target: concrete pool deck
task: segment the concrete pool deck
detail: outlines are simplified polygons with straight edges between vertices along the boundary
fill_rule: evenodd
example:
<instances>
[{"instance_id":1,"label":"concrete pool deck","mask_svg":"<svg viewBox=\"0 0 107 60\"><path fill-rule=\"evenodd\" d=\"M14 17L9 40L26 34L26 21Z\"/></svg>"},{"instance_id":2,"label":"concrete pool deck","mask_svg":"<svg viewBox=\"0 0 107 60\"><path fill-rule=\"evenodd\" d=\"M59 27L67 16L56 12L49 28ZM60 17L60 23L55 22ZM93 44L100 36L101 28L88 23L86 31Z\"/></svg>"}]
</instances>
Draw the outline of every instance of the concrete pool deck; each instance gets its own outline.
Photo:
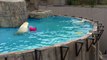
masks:
<instances>
[{"instance_id":1,"label":"concrete pool deck","mask_svg":"<svg viewBox=\"0 0 107 60\"><path fill-rule=\"evenodd\" d=\"M95 20L100 21L102 24L103 22L104 27L105 26L104 30L105 30L100 40L100 50L104 53L106 49L107 52L107 46L106 41L107 43L107 36L106 38L107 34L106 31L107 33L107 25L106 27L107 21L107 5L101 5L103 6L98 6L94 8L84 7L82 7L78 6L80 7L76 6L40 6L40 10L41 9L53 10L53 13L57 15L68 15L73 16L82 17Z\"/></svg>"},{"instance_id":2,"label":"concrete pool deck","mask_svg":"<svg viewBox=\"0 0 107 60\"><path fill-rule=\"evenodd\" d=\"M107 60L107 55L102 56L104 57L104 60Z\"/></svg>"}]
</instances>

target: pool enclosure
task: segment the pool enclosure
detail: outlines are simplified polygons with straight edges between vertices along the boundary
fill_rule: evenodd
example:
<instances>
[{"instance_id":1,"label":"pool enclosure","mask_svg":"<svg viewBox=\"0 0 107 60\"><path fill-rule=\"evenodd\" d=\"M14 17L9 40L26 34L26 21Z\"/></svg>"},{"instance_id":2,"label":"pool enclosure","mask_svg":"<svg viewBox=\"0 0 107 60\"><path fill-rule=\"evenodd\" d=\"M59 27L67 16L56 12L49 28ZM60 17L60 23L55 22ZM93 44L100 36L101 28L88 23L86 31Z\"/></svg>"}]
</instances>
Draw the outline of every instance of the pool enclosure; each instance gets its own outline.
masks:
<instances>
[{"instance_id":1,"label":"pool enclosure","mask_svg":"<svg viewBox=\"0 0 107 60\"><path fill-rule=\"evenodd\" d=\"M50 46L47 46L39 48L35 48L35 47L32 49L20 51L10 52L5 51L5 53L0 52L1 53L0 56L0 60L93 60L101 58L101 55L99 53L99 40L104 30L103 28L105 27L100 23L100 22L92 20L86 19L80 17L80 18L72 16L61 16L64 17L70 17L74 18L78 20L79 18L79 22L76 23L77 24L76 26L82 25L83 24L78 24L83 22L86 21L93 25L93 26L92 30L88 31L89 32L82 36L81 35L78 39L68 40L70 41L65 41L62 43L54 44ZM28 16L26 13L27 13L26 5L25 1L21 0L15 1L12 0L12 1L1 0L0 3L0 5L2 9L0 11L1 15L0 13L1 18L0 23L0 27L17 27L21 25L21 24L27 20ZM77 34L81 34L83 32L76 32L76 34L73 34L73 36ZM75 22L76 21L68 21L69 24L69 22L76 24L75 23ZM64 23L67 22L67 20L65 21L60 21ZM42 21L38 19L37 22L41 22ZM57 17L57 15L53 15L55 16L50 16L53 17ZM69 34L71 30L67 33ZM61 25L60 23L58 26ZM4 47L4 49L6 45L7 46L6 44ZM3 8L6 7L8 8ZM8 50L7 47L6 49ZM3 31L5 31L4 29ZM1 36L3 36L2 34ZM63 36L62 38L64 38ZM29 42L28 44L30 44ZM2 43L1 45L3 45ZM22 49L21 47L20 49ZM13 8L14 7L16 8ZM56 27L55 28L56 30ZM17 47L18 49L18 46Z\"/></svg>"}]
</instances>

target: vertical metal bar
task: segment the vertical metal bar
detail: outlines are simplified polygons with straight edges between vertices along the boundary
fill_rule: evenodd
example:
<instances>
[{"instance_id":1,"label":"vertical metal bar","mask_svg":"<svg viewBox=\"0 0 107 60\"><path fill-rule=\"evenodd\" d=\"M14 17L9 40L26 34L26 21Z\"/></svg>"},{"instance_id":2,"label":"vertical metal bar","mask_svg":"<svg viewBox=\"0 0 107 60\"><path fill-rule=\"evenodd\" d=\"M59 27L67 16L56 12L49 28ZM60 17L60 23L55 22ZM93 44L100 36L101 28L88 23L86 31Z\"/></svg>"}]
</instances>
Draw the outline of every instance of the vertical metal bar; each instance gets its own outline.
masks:
<instances>
[{"instance_id":1,"label":"vertical metal bar","mask_svg":"<svg viewBox=\"0 0 107 60\"><path fill-rule=\"evenodd\" d=\"M86 39L86 51L88 51L88 39Z\"/></svg>"},{"instance_id":2,"label":"vertical metal bar","mask_svg":"<svg viewBox=\"0 0 107 60\"><path fill-rule=\"evenodd\" d=\"M41 60L42 58L41 59L42 55L41 51L39 51L39 59L37 60Z\"/></svg>"},{"instance_id":3,"label":"vertical metal bar","mask_svg":"<svg viewBox=\"0 0 107 60\"><path fill-rule=\"evenodd\" d=\"M32 59L35 60L35 58L33 52L31 53L32 55Z\"/></svg>"},{"instance_id":4,"label":"vertical metal bar","mask_svg":"<svg viewBox=\"0 0 107 60\"><path fill-rule=\"evenodd\" d=\"M77 50L78 52L77 47L77 43L75 43L75 49L76 53L75 51L76 55L77 57L78 55L78 54Z\"/></svg>"},{"instance_id":5,"label":"vertical metal bar","mask_svg":"<svg viewBox=\"0 0 107 60\"><path fill-rule=\"evenodd\" d=\"M6 57L4 57L4 60L8 60L8 58Z\"/></svg>"},{"instance_id":6,"label":"vertical metal bar","mask_svg":"<svg viewBox=\"0 0 107 60\"><path fill-rule=\"evenodd\" d=\"M96 58L94 59L99 60L99 40L96 44Z\"/></svg>"},{"instance_id":7,"label":"vertical metal bar","mask_svg":"<svg viewBox=\"0 0 107 60\"><path fill-rule=\"evenodd\" d=\"M42 54L40 50L35 50L35 60L40 60L41 58Z\"/></svg>"},{"instance_id":8,"label":"vertical metal bar","mask_svg":"<svg viewBox=\"0 0 107 60\"><path fill-rule=\"evenodd\" d=\"M60 48L60 52L61 56L60 54L61 60L65 60L63 58L63 51L61 46Z\"/></svg>"},{"instance_id":9,"label":"vertical metal bar","mask_svg":"<svg viewBox=\"0 0 107 60\"><path fill-rule=\"evenodd\" d=\"M35 60L38 60L37 54L37 50L33 51L35 52Z\"/></svg>"},{"instance_id":10,"label":"vertical metal bar","mask_svg":"<svg viewBox=\"0 0 107 60\"><path fill-rule=\"evenodd\" d=\"M61 60L65 60L67 54L69 50L69 47L65 46L61 46L60 48L60 52L61 56L60 54ZM64 55L63 51L63 48L64 48L68 49L66 50Z\"/></svg>"},{"instance_id":11,"label":"vertical metal bar","mask_svg":"<svg viewBox=\"0 0 107 60\"><path fill-rule=\"evenodd\" d=\"M25 60L24 54L22 54L22 56L23 60Z\"/></svg>"}]
</instances>

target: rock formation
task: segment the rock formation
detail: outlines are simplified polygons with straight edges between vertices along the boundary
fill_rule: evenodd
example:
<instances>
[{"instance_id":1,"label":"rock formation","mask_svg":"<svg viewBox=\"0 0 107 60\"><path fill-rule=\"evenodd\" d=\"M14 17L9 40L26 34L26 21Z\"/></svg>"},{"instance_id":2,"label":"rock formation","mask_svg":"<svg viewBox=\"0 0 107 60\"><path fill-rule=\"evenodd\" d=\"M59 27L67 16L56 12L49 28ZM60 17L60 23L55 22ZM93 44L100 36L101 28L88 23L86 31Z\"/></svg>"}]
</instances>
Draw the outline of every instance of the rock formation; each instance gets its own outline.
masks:
<instances>
[{"instance_id":1,"label":"rock formation","mask_svg":"<svg viewBox=\"0 0 107 60\"><path fill-rule=\"evenodd\" d=\"M18 27L24 22L27 20L27 12L26 9L27 11L26 6L26 2L23 0L0 0L0 27Z\"/></svg>"}]
</instances>

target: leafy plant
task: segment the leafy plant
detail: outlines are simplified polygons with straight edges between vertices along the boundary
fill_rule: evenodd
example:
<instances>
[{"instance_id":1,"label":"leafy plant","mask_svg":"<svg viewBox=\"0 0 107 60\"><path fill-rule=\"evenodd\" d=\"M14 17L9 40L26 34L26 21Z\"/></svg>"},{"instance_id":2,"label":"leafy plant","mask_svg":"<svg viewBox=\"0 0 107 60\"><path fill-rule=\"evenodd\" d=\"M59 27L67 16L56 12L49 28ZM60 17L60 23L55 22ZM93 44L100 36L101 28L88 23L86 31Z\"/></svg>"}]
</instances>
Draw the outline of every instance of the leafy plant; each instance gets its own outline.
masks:
<instances>
[{"instance_id":1,"label":"leafy plant","mask_svg":"<svg viewBox=\"0 0 107 60\"><path fill-rule=\"evenodd\" d=\"M88 6L93 7L98 4L99 4L103 1L106 2L104 1L106 1L107 4L107 0L102 0L102 1L100 0L67 0L67 4L70 5L90 5Z\"/></svg>"},{"instance_id":2,"label":"leafy plant","mask_svg":"<svg viewBox=\"0 0 107 60\"><path fill-rule=\"evenodd\" d=\"M93 7L97 4L96 0L89 0L89 4L92 8Z\"/></svg>"},{"instance_id":3,"label":"leafy plant","mask_svg":"<svg viewBox=\"0 0 107 60\"><path fill-rule=\"evenodd\" d=\"M67 4L70 5L79 5L79 0L67 0Z\"/></svg>"},{"instance_id":4,"label":"leafy plant","mask_svg":"<svg viewBox=\"0 0 107 60\"><path fill-rule=\"evenodd\" d=\"M67 4L70 5L72 5L72 0L67 0Z\"/></svg>"}]
</instances>

